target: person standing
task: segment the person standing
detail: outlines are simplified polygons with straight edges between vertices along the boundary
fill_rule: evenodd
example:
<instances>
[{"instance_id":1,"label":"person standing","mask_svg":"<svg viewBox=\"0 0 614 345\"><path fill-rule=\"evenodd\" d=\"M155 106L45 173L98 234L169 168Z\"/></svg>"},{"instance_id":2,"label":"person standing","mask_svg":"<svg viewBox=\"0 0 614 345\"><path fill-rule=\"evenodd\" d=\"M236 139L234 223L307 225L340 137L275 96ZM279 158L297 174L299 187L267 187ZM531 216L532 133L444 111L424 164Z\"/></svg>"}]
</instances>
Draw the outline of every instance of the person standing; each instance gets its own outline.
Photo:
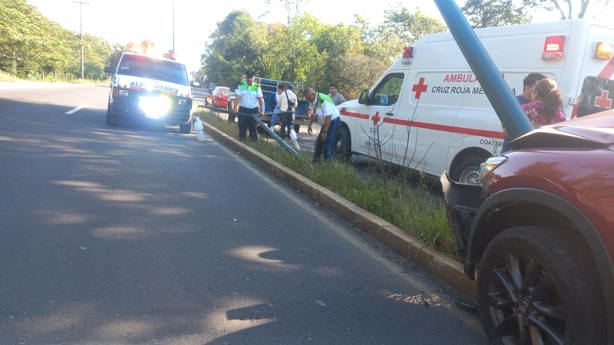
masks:
<instances>
[{"instance_id":1,"label":"person standing","mask_svg":"<svg viewBox=\"0 0 614 345\"><path fill-rule=\"evenodd\" d=\"M561 93L555 81L546 77L545 79L539 80L535 85L531 102L524 104L522 107L525 113L535 128L560 122L566 121L566 117L563 111L563 103L561 97Z\"/></svg>"},{"instance_id":2,"label":"person standing","mask_svg":"<svg viewBox=\"0 0 614 345\"><path fill-rule=\"evenodd\" d=\"M523 80L523 93L516 96L516 99L521 106L523 106L531 102L533 98L534 90L536 83L541 80L547 78L544 74L535 72L527 75ZM501 152L509 151L510 148L509 143L509 139L506 131L503 127L504 139L502 145Z\"/></svg>"},{"instance_id":3,"label":"person standing","mask_svg":"<svg viewBox=\"0 0 614 345\"><path fill-rule=\"evenodd\" d=\"M239 131L239 138L242 142L246 140L246 133L249 129L249 136L252 141L257 141L257 120L251 115L262 115L264 110L264 104L262 91L259 85L254 82L254 73L251 69L246 72L246 79L238 86L236 94L236 100L235 107L239 108L234 110L239 112L239 119L238 123Z\"/></svg>"},{"instance_id":4,"label":"person standing","mask_svg":"<svg viewBox=\"0 0 614 345\"><path fill-rule=\"evenodd\" d=\"M338 105L344 102L346 102L346 100L342 94L338 92L337 84L334 84L334 83L329 85L329 92L328 96L333 100L334 104L334 105Z\"/></svg>"},{"instance_id":5,"label":"person standing","mask_svg":"<svg viewBox=\"0 0 614 345\"><path fill-rule=\"evenodd\" d=\"M279 87L277 91L275 94L275 105L271 118L270 128L273 129L277 121L277 118L280 112L281 112L280 107L280 92Z\"/></svg>"},{"instance_id":6,"label":"person standing","mask_svg":"<svg viewBox=\"0 0 614 345\"><path fill-rule=\"evenodd\" d=\"M540 80L547 78L544 74L540 73L529 73L523 80L523 93L515 97L521 106L522 105L532 102L533 90L537 82Z\"/></svg>"},{"instance_id":7,"label":"person standing","mask_svg":"<svg viewBox=\"0 0 614 345\"><path fill-rule=\"evenodd\" d=\"M281 83L278 87L279 98L280 102L280 106L281 116L280 114L281 125L280 134L282 138L290 135L290 132L292 128L292 112L297 103L297 97L295 93L286 86L288 85Z\"/></svg>"},{"instance_id":8,"label":"person standing","mask_svg":"<svg viewBox=\"0 0 614 345\"><path fill-rule=\"evenodd\" d=\"M314 157L313 161L318 162L322 153L326 161L334 158L336 137L340 119L340 114L331 97L325 94L316 92L311 88L307 88L303 94L306 100L311 103L312 114L308 128L308 132L312 134L312 124L316 122L320 124L321 128L315 143Z\"/></svg>"}]
</instances>

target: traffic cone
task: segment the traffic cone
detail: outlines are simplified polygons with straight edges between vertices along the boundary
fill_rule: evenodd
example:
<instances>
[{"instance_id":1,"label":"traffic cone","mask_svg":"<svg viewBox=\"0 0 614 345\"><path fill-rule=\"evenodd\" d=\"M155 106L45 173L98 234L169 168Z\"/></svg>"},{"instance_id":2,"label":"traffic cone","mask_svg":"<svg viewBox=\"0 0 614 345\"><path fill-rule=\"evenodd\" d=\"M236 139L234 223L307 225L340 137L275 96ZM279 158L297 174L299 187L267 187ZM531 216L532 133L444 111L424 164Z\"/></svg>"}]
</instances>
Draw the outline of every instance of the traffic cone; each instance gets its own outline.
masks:
<instances>
[{"instance_id":1,"label":"traffic cone","mask_svg":"<svg viewBox=\"0 0 614 345\"><path fill-rule=\"evenodd\" d=\"M204 127L200 117L196 117L195 124L195 128L197 136L197 140L200 141L205 141L204 131Z\"/></svg>"}]
</instances>

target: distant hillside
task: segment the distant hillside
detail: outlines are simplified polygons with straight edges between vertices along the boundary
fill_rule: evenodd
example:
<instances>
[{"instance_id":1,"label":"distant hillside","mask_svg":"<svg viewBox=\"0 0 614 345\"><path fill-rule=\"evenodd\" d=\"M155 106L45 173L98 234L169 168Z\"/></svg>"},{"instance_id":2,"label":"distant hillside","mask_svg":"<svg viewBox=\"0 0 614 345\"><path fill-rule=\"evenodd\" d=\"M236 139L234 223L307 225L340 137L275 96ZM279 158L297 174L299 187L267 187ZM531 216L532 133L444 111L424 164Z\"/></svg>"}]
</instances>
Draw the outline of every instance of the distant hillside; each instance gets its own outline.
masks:
<instances>
[{"instance_id":1,"label":"distant hillside","mask_svg":"<svg viewBox=\"0 0 614 345\"><path fill-rule=\"evenodd\" d=\"M56 23L46 18L33 6L29 4L24 0L0 0L0 70L19 77L28 78L43 78L71 79L80 77L80 43L79 34L65 29ZM114 49L107 41L95 36L84 35L85 59L85 77L89 79L104 79L104 66Z\"/></svg>"}]
</instances>

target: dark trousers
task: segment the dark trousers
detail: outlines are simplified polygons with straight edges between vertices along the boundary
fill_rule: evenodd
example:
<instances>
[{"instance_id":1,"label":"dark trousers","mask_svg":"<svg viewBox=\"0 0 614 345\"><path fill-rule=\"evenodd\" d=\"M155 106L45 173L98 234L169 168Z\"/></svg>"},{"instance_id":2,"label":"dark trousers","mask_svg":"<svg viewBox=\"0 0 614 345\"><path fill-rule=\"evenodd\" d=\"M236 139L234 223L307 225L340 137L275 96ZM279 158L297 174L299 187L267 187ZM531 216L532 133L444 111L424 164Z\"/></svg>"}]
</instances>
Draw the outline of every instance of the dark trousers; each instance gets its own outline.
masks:
<instances>
[{"instance_id":1,"label":"dark trousers","mask_svg":"<svg viewBox=\"0 0 614 345\"><path fill-rule=\"evenodd\" d=\"M238 120L239 134L239 138L242 142L246 140L246 133L249 129L249 136L251 140L255 141L258 139L257 130L257 123L255 119L251 116L247 115L242 115L243 114L254 114L257 116L259 112L257 108L250 109L239 107L239 111L238 111L241 115L240 114Z\"/></svg>"},{"instance_id":2,"label":"dark trousers","mask_svg":"<svg viewBox=\"0 0 614 345\"><path fill-rule=\"evenodd\" d=\"M318 162L323 153L325 161L327 161L334 158L335 152L335 147L337 135L337 129L339 125L339 119L334 119L336 120L331 121L327 134L326 141L320 141L320 132L317 137L315 145L313 162Z\"/></svg>"},{"instance_id":3,"label":"dark trousers","mask_svg":"<svg viewBox=\"0 0 614 345\"><path fill-rule=\"evenodd\" d=\"M280 116L281 122L280 136L283 138L289 136L290 131L292 127L292 114L290 113L285 113Z\"/></svg>"}]
</instances>

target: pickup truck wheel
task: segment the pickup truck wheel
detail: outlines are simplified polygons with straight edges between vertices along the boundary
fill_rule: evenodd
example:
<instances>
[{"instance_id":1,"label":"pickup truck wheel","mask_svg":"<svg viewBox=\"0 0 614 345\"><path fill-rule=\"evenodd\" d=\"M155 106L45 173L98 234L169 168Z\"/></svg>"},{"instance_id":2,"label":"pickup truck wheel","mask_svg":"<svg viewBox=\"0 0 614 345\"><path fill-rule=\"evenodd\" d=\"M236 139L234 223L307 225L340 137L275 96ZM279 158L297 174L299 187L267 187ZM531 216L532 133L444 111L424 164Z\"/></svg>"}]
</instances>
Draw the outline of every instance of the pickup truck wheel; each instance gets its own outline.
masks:
<instances>
[{"instance_id":1,"label":"pickup truck wheel","mask_svg":"<svg viewBox=\"0 0 614 345\"><path fill-rule=\"evenodd\" d=\"M572 240L565 240L561 231L539 226L522 226L508 229L496 236L488 246L480 262L478 281L478 300L480 317L485 330L493 344L604 344L603 325L600 318L603 303L598 285L581 258L586 254L576 249Z\"/></svg>"},{"instance_id":2,"label":"pickup truck wheel","mask_svg":"<svg viewBox=\"0 0 614 345\"><path fill-rule=\"evenodd\" d=\"M487 157L479 156L471 156L461 160L459 164L454 167L451 172L451 178L454 180L464 184L469 184L478 185L481 183L480 178L480 164L487 160Z\"/></svg>"},{"instance_id":3,"label":"pickup truck wheel","mask_svg":"<svg viewBox=\"0 0 614 345\"><path fill-rule=\"evenodd\" d=\"M185 134L189 134L191 131L191 126L192 126L191 122L187 122L189 123L179 125L179 129L180 133Z\"/></svg>"},{"instance_id":4,"label":"pickup truck wheel","mask_svg":"<svg viewBox=\"0 0 614 345\"><path fill-rule=\"evenodd\" d=\"M352 154L351 149L351 139L350 134L347 128L340 126L338 130L336 139L335 144L335 158L340 161L349 162Z\"/></svg>"}]
</instances>

